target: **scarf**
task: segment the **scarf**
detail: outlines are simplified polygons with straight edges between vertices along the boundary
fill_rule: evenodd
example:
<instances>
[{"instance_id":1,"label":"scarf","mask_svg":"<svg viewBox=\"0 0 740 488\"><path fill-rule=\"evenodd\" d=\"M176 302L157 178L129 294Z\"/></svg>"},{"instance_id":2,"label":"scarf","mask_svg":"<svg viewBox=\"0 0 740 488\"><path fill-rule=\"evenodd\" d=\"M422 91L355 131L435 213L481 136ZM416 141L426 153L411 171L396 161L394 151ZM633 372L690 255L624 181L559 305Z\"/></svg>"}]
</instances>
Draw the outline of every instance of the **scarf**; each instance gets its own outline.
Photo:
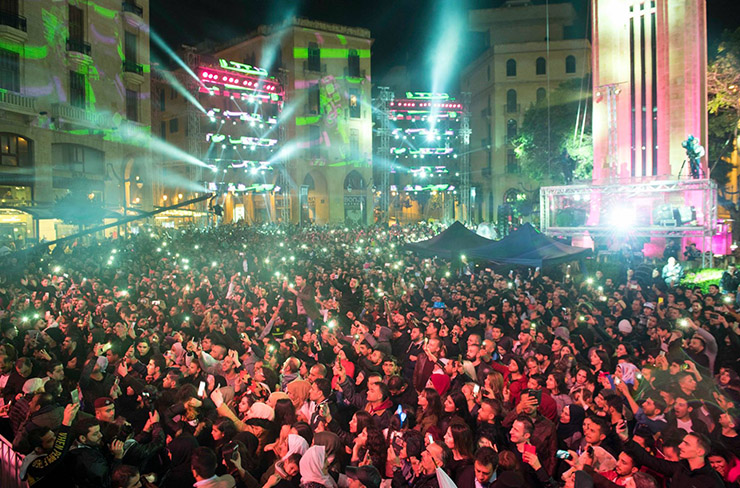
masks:
<instances>
[{"instance_id":1,"label":"scarf","mask_svg":"<svg viewBox=\"0 0 740 488\"><path fill-rule=\"evenodd\" d=\"M288 449L285 455L281 459L281 461L285 461L288 457L295 453L304 454L309 447L307 442L302 436L294 434L289 434L287 439Z\"/></svg>"},{"instance_id":2,"label":"scarf","mask_svg":"<svg viewBox=\"0 0 740 488\"><path fill-rule=\"evenodd\" d=\"M567 439L578 432L582 432L582 427L585 417L585 411L581 406L574 404L570 404L563 407L569 409L570 420L567 424L558 423L557 430L558 439Z\"/></svg>"},{"instance_id":3,"label":"scarf","mask_svg":"<svg viewBox=\"0 0 740 488\"><path fill-rule=\"evenodd\" d=\"M366 409L371 415L380 415L386 410L393 407L392 401L390 399L386 399L378 405L374 406L367 404Z\"/></svg>"},{"instance_id":4,"label":"scarf","mask_svg":"<svg viewBox=\"0 0 740 488\"><path fill-rule=\"evenodd\" d=\"M337 488L337 484L332 477L324 472L325 456L325 450L324 446L313 446L307 450L301 459L299 465L301 477L301 484L316 483L329 488Z\"/></svg>"}]
</instances>

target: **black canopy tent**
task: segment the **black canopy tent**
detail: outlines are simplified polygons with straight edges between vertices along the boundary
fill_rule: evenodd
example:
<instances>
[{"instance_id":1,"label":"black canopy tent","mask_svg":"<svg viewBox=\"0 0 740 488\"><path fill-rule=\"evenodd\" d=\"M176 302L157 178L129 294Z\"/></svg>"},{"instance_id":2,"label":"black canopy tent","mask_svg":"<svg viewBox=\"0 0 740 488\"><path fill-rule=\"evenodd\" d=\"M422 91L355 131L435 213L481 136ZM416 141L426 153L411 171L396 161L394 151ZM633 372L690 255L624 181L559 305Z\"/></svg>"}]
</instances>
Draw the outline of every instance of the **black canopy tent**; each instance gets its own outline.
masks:
<instances>
[{"instance_id":1,"label":"black canopy tent","mask_svg":"<svg viewBox=\"0 0 740 488\"><path fill-rule=\"evenodd\" d=\"M453 259L463 254L467 254L467 251L494 243L494 241L483 237L468 229L458 221L454 221L448 228L437 235L429 239L413 243L407 244L406 249L427 257L437 256L449 259Z\"/></svg>"},{"instance_id":2,"label":"black canopy tent","mask_svg":"<svg viewBox=\"0 0 740 488\"><path fill-rule=\"evenodd\" d=\"M541 267L560 264L566 262L578 260L587 256L592 250L585 248L571 246L549 237L539 232L531 224L527 223L504 238L482 247L468 250L467 255L471 258L480 259L500 264L519 265L535 267Z\"/></svg>"}]
</instances>

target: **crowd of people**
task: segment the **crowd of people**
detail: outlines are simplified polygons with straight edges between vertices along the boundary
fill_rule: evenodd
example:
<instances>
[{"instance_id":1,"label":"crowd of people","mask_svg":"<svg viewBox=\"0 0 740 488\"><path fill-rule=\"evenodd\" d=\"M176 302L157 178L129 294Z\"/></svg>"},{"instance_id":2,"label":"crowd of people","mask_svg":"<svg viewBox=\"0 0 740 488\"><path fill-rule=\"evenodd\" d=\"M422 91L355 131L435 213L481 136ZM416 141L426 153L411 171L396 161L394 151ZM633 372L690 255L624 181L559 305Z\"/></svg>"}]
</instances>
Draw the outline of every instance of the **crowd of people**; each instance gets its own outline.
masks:
<instances>
[{"instance_id":1,"label":"crowd of people","mask_svg":"<svg viewBox=\"0 0 740 488\"><path fill-rule=\"evenodd\" d=\"M533 487L739 487L740 474L738 423L740 336L737 290L740 280L733 267L705 291L668 280L660 272L637 274L626 268L602 273L595 261L583 269L503 269L497 266L421 257L405 251L404 244L434 235L432 226L346 228L229 225L217 228L142 232L118 239L71 243L48 250L4 256L0 278L0 430L24 458L19 474L32 487L80 488L195 487L199 488L436 487L482 488Z\"/></svg>"}]
</instances>

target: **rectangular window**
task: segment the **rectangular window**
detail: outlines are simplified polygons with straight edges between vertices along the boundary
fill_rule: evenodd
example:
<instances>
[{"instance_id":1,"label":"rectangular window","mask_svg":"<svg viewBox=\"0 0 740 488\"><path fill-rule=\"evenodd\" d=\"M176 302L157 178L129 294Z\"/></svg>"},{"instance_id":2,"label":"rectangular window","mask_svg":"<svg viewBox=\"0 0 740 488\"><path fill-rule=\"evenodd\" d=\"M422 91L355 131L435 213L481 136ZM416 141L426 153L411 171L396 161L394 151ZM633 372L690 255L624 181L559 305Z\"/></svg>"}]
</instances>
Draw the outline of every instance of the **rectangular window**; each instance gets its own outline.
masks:
<instances>
[{"instance_id":1,"label":"rectangular window","mask_svg":"<svg viewBox=\"0 0 740 488\"><path fill-rule=\"evenodd\" d=\"M309 71L320 72L321 70L321 60L320 49L317 43L309 43L308 48L308 59L307 68Z\"/></svg>"},{"instance_id":2,"label":"rectangular window","mask_svg":"<svg viewBox=\"0 0 740 488\"><path fill-rule=\"evenodd\" d=\"M84 74L72 71L70 73L70 94L69 99L72 106L83 109L86 109L86 78Z\"/></svg>"},{"instance_id":3,"label":"rectangular window","mask_svg":"<svg viewBox=\"0 0 740 488\"><path fill-rule=\"evenodd\" d=\"M361 77L360 70L360 58L357 50L352 49L348 51L348 76L353 77Z\"/></svg>"},{"instance_id":4,"label":"rectangular window","mask_svg":"<svg viewBox=\"0 0 740 488\"><path fill-rule=\"evenodd\" d=\"M19 55L8 50L0 49L0 89L16 92L20 92L20 68Z\"/></svg>"},{"instance_id":5,"label":"rectangular window","mask_svg":"<svg viewBox=\"0 0 740 488\"><path fill-rule=\"evenodd\" d=\"M361 108L360 91L356 89L349 89L349 112L351 118L361 118Z\"/></svg>"},{"instance_id":6,"label":"rectangular window","mask_svg":"<svg viewBox=\"0 0 740 488\"><path fill-rule=\"evenodd\" d=\"M173 88L171 88L170 91L170 100L175 100L177 97L177 93L175 89Z\"/></svg>"},{"instance_id":7,"label":"rectangular window","mask_svg":"<svg viewBox=\"0 0 740 488\"><path fill-rule=\"evenodd\" d=\"M85 38L85 29L84 14L83 10L75 6L69 5L69 36L70 40L75 41L84 42Z\"/></svg>"},{"instance_id":8,"label":"rectangular window","mask_svg":"<svg viewBox=\"0 0 740 488\"><path fill-rule=\"evenodd\" d=\"M316 159L321 157L321 153L320 149L321 143L320 130L319 126L311 125L309 128L309 140L310 148L309 155L311 159Z\"/></svg>"},{"instance_id":9,"label":"rectangular window","mask_svg":"<svg viewBox=\"0 0 740 488\"><path fill-rule=\"evenodd\" d=\"M507 165L506 169L507 173L514 174L519 173L519 166L514 151L507 151Z\"/></svg>"},{"instance_id":10,"label":"rectangular window","mask_svg":"<svg viewBox=\"0 0 740 488\"><path fill-rule=\"evenodd\" d=\"M161 138L164 140L166 140L166 122L162 121L160 124L160 128Z\"/></svg>"},{"instance_id":11,"label":"rectangular window","mask_svg":"<svg viewBox=\"0 0 740 488\"><path fill-rule=\"evenodd\" d=\"M320 88L318 83L309 86L308 101L308 110L309 114L313 114L317 115L320 114Z\"/></svg>"},{"instance_id":12,"label":"rectangular window","mask_svg":"<svg viewBox=\"0 0 740 488\"><path fill-rule=\"evenodd\" d=\"M160 89L159 97L160 111L164 112L166 108L166 92L164 88Z\"/></svg>"},{"instance_id":13,"label":"rectangular window","mask_svg":"<svg viewBox=\"0 0 740 488\"><path fill-rule=\"evenodd\" d=\"M169 131L171 134L176 133L179 131L179 120L178 118L174 118L169 121Z\"/></svg>"},{"instance_id":14,"label":"rectangular window","mask_svg":"<svg viewBox=\"0 0 740 488\"><path fill-rule=\"evenodd\" d=\"M138 36L134 33L127 31L126 30L124 38L124 50L125 61L133 64L137 63L138 55Z\"/></svg>"},{"instance_id":15,"label":"rectangular window","mask_svg":"<svg viewBox=\"0 0 740 488\"><path fill-rule=\"evenodd\" d=\"M133 121L137 122L139 120L138 115L138 107L139 103L138 96L138 92L131 90L126 89L126 116L129 121Z\"/></svg>"},{"instance_id":16,"label":"rectangular window","mask_svg":"<svg viewBox=\"0 0 740 488\"><path fill-rule=\"evenodd\" d=\"M0 165L5 166L19 166L18 149L18 137L8 134L0 134Z\"/></svg>"},{"instance_id":17,"label":"rectangular window","mask_svg":"<svg viewBox=\"0 0 740 488\"><path fill-rule=\"evenodd\" d=\"M361 159L360 146L360 131L357 129L350 129L350 160L356 161Z\"/></svg>"},{"instance_id":18,"label":"rectangular window","mask_svg":"<svg viewBox=\"0 0 740 488\"><path fill-rule=\"evenodd\" d=\"M67 170L80 173L84 172L85 162L85 152L82 146L70 144L63 144L63 162Z\"/></svg>"}]
</instances>

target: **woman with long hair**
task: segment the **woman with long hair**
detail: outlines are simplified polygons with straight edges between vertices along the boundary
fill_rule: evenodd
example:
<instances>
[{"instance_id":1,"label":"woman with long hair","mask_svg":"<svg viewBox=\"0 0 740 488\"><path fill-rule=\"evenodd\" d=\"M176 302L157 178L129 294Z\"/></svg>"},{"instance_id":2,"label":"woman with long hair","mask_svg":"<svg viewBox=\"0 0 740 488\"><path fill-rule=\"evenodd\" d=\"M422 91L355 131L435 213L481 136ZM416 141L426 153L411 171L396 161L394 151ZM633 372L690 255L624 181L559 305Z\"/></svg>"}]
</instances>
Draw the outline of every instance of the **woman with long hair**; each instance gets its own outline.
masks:
<instances>
[{"instance_id":1,"label":"woman with long hair","mask_svg":"<svg viewBox=\"0 0 740 488\"><path fill-rule=\"evenodd\" d=\"M446 432L448 427L454 423L463 423L474 428L474 422L469 412L467 399L462 392L457 390L451 392L446 395L443 405L443 413L439 423L441 432Z\"/></svg>"},{"instance_id":2,"label":"woman with long hair","mask_svg":"<svg viewBox=\"0 0 740 488\"><path fill-rule=\"evenodd\" d=\"M426 388L418 394L418 403L419 407L416 414L416 425L414 429L419 431L425 436L429 431L438 438L440 433L437 425L442 417L442 403L438 392L433 388Z\"/></svg>"},{"instance_id":3,"label":"woman with long hair","mask_svg":"<svg viewBox=\"0 0 740 488\"><path fill-rule=\"evenodd\" d=\"M459 486L461 478L466 471L473 469L474 456L473 451L473 432L467 424L461 423L452 423L446 430L444 437L445 445L450 448L453 454L453 459L446 465L451 477Z\"/></svg>"},{"instance_id":4,"label":"woman with long hair","mask_svg":"<svg viewBox=\"0 0 740 488\"><path fill-rule=\"evenodd\" d=\"M599 349L593 349L589 355L589 361L591 365L591 372L594 376L598 376L601 374L609 375L611 372L611 363L609 359L608 355L605 350Z\"/></svg>"},{"instance_id":5,"label":"woman with long hair","mask_svg":"<svg viewBox=\"0 0 740 488\"><path fill-rule=\"evenodd\" d=\"M554 373L548 374L546 378L546 388L555 402L557 407L557 414L560 415L565 406L572 403L572 399L567 393L567 387L564 374L555 371Z\"/></svg>"},{"instance_id":6,"label":"woman with long hair","mask_svg":"<svg viewBox=\"0 0 740 488\"><path fill-rule=\"evenodd\" d=\"M358 465L371 464L377 468L380 473L385 473L385 465L388 453L388 447L382 431L374 426L365 427L356 438L352 451L351 465Z\"/></svg>"}]
</instances>

